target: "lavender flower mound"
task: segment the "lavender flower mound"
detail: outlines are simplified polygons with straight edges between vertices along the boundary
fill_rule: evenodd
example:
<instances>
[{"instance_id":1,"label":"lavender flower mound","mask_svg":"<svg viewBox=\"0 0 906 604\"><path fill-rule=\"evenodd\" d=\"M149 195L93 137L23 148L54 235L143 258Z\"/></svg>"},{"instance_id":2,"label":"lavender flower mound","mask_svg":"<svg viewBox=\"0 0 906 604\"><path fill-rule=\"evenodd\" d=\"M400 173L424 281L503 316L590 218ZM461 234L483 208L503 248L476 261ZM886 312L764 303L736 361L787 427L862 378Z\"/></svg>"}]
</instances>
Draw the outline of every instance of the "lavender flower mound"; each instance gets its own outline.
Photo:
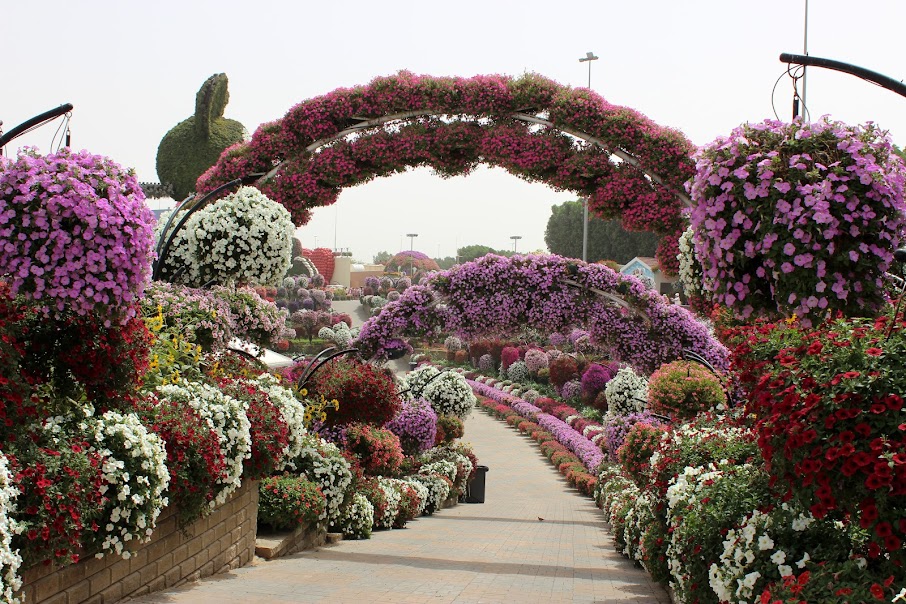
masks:
<instances>
[{"instance_id":1,"label":"lavender flower mound","mask_svg":"<svg viewBox=\"0 0 906 604\"><path fill-rule=\"evenodd\" d=\"M149 276L153 247L153 215L144 203L144 195L133 173L104 157L65 149L59 153L41 156L32 150L22 150L15 161L0 162L0 241L8 242L0 247L0 274L5 274L12 294L42 301L48 314L70 309L81 316L100 308L117 320L127 320L135 315L134 303L141 297Z\"/></svg>"},{"instance_id":2,"label":"lavender flower mound","mask_svg":"<svg viewBox=\"0 0 906 604\"><path fill-rule=\"evenodd\" d=\"M541 409L525 401L519 400L512 405L512 409L524 417L533 420L535 419L538 413L541 413Z\"/></svg>"},{"instance_id":3,"label":"lavender flower mound","mask_svg":"<svg viewBox=\"0 0 906 604\"><path fill-rule=\"evenodd\" d=\"M696 351L716 367L723 369L728 366L728 352L689 312L649 289L638 278L619 274L603 265L587 265L551 255L529 255L510 258L488 255L476 261L460 265L427 278L427 285L407 289L398 301L387 304L363 326L358 345L365 355L376 354L385 339L402 336L420 336L434 326L463 338L490 332L503 332L528 326L549 329L565 329L579 321L588 326L592 342L613 359L627 363L648 374L665 362L675 359L687 348ZM562 277L572 271L573 279L588 287L618 294L628 304L629 312L595 296L579 295Z\"/></svg>"},{"instance_id":4,"label":"lavender flower mound","mask_svg":"<svg viewBox=\"0 0 906 604\"><path fill-rule=\"evenodd\" d=\"M437 415L428 402L422 398L403 403L398 414L384 426L398 436L405 455L414 455L427 450L434 446L437 426Z\"/></svg>"},{"instance_id":5,"label":"lavender flower mound","mask_svg":"<svg viewBox=\"0 0 906 604\"><path fill-rule=\"evenodd\" d=\"M566 341L566 337L560 333L554 332L549 335L548 340L550 345L555 347L563 345Z\"/></svg>"},{"instance_id":6,"label":"lavender flower mound","mask_svg":"<svg viewBox=\"0 0 906 604\"><path fill-rule=\"evenodd\" d=\"M565 399L574 399L580 397L582 392L582 384L577 380L570 380L563 384L560 395Z\"/></svg>"},{"instance_id":7,"label":"lavender flower mound","mask_svg":"<svg viewBox=\"0 0 906 604\"><path fill-rule=\"evenodd\" d=\"M539 413L536 420L539 425L553 435L555 439L574 453L582 462L590 472L594 472L604 459L604 455L598 447L594 445L591 441L564 422L549 414Z\"/></svg>"},{"instance_id":8,"label":"lavender flower mound","mask_svg":"<svg viewBox=\"0 0 906 604\"><path fill-rule=\"evenodd\" d=\"M478 366L481 371L492 371L494 368L494 360L492 355L488 354L485 354L480 357L478 362Z\"/></svg>"},{"instance_id":9,"label":"lavender flower mound","mask_svg":"<svg viewBox=\"0 0 906 604\"><path fill-rule=\"evenodd\" d=\"M614 462L618 462L617 452L622 445L626 436L635 423L646 423L655 426L663 425L663 422L656 418L646 411L642 411L625 415L609 416L604 419L604 430L607 447L610 460Z\"/></svg>"}]
</instances>

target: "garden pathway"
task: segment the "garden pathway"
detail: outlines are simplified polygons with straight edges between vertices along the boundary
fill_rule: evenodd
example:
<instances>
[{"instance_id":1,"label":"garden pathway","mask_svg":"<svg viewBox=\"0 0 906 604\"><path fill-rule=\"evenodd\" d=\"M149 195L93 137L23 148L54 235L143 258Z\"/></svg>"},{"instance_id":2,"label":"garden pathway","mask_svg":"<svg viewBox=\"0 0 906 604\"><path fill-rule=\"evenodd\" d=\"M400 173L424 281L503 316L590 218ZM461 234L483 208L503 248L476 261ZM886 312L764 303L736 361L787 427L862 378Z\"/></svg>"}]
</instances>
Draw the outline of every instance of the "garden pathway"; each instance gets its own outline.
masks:
<instances>
[{"instance_id":1,"label":"garden pathway","mask_svg":"<svg viewBox=\"0 0 906 604\"><path fill-rule=\"evenodd\" d=\"M473 446L481 464L488 466L485 504L461 504L409 523L405 529L376 532L370 540L344 542L270 561L257 560L251 565L179 588L132 600L136 604L204 603L235 604L318 602L342 604L389 603L589 603L632 602L640 604L669 604L669 597L645 572L614 551L600 513L591 500L571 488L531 440L477 409L466 422L465 440ZM364 317L355 303L334 303L336 310L350 313L357 323ZM405 370L404 360L395 363L398 370Z\"/></svg>"},{"instance_id":2,"label":"garden pathway","mask_svg":"<svg viewBox=\"0 0 906 604\"><path fill-rule=\"evenodd\" d=\"M370 540L346 541L272 561L264 561L176 589L133 600L145 604L194 603L239 604L306 602L355 603L497 603L624 602L669 604L669 596L640 569L614 551L600 514L592 501L573 490L530 440L478 410L466 421L466 440L473 445L481 462L489 467L485 504L461 504L409 523L406 529L376 532Z\"/></svg>"}]
</instances>

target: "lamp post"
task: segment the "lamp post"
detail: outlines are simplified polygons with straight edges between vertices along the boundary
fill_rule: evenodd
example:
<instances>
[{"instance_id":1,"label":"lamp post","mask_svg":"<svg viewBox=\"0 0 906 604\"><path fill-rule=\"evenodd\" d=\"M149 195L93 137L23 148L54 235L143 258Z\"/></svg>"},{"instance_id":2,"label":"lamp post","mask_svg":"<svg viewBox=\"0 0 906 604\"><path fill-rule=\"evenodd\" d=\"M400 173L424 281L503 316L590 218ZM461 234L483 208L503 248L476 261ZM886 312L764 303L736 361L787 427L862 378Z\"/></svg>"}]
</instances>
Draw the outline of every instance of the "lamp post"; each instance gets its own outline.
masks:
<instances>
[{"instance_id":1,"label":"lamp post","mask_svg":"<svg viewBox=\"0 0 906 604\"><path fill-rule=\"evenodd\" d=\"M516 253L517 245L518 240L522 238L522 237L518 235L515 235L510 237L513 241L513 252Z\"/></svg>"},{"instance_id":2,"label":"lamp post","mask_svg":"<svg viewBox=\"0 0 906 604\"><path fill-rule=\"evenodd\" d=\"M583 202L583 221L582 258L583 262L587 261L588 233L588 223L589 219L588 214L588 208L589 200L587 196ZM588 88L591 89L591 62L600 58L592 53L594 52L588 51L585 57L579 59L579 62L588 62Z\"/></svg>"},{"instance_id":3,"label":"lamp post","mask_svg":"<svg viewBox=\"0 0 906 604\"><path fill-rule=\"evenodd\" d=\"M414 238L419 235L416 233L410 233L405 236L410 237L410 252L414 250ZM410 276L414 275L413 259L410 255Z\"/></svg>"}]
</instances>

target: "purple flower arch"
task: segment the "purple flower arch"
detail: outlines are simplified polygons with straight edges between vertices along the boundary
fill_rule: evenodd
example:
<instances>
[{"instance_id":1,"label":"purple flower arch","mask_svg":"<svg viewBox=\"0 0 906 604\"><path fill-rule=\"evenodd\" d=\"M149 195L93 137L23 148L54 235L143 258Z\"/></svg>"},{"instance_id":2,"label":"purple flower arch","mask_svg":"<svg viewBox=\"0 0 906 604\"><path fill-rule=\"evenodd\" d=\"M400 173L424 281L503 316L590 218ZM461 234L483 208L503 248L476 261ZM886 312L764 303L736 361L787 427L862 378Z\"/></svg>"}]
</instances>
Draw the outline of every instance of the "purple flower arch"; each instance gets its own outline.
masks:
<instances>
[{"instance_id":1,"label":"purple flower arch","mask_svg":"<svg viewBox=\"0 0 906 604\"><path fill-rule=\"evenodd\" d=\"M297 104L281 120L262 125L249 140L227 149L218 161L197 183L198 193L206 193L231 180L254 173L265 173L256 186L289 209L297 226L308 222L312 208L333 204L342 189L418 166L431 166L441 177L465 174L481 163L504 168L516 176L588 197L591 210L605 218L621 217L625 228L652 231L664 237L657 254L664 272L677 271L676 242L682 230L681 208L692 204L684 191L684 183L694 175L693 146L680 132L660 126L634 110L610 104L589 89L572 89L532 73L518 78L496 75L467 78L431 77L404 72L376 79L366 86L338 90Z\"/></svg>"},{"instance_id":2,"label":"purple flower arch","mask_svg":"<svg viewBox=\"0 0 906 604\"><path fill-rule=\"evenodd\" d=\"M635 277L618 273L603 265L577 262L553 255L516 255L511 258L489 255L433 275L426 285L408 288L398 301L389 303L363 325L356 345L365 356L380 355L382 350L395 347L400 338L423 335L436 327L463 337L470 337L490 332L506 332L529 326L554 332L578 325L586 327L594 344L616 361L624 362L645 373L650 373L664 363L680 358L684 349L695 351L717 368L727 369L728 352L691 313L648 288Z\"/></svg>"}]
</instances>

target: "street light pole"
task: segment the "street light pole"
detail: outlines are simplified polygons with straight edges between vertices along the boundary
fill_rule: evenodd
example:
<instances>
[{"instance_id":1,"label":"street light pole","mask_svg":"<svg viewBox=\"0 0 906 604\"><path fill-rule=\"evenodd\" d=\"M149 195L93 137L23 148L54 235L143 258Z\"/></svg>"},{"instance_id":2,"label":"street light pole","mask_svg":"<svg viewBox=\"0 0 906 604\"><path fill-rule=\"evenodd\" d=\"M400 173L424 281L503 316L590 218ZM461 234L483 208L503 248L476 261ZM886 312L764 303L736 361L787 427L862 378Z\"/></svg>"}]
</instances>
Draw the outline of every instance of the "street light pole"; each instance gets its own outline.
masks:
<instances>
[{"instance_id":1,"label":"street light pole","mask_svg":"<svg viewBox=\"0 0 906 604\"><path fill-rule=\"evenodd\" d=\"M414 251L414 238L418 236L418 234L416 233L411 233L406 235L406 236L410 238L410 251Z\"/></svg>"},{"instance_id":2,"label":"street light pole","mask_svg":"<svg viewBox=\"0 0 906 604\"><path fill-rule=\"evenodd\" d=\"M513 250L514 254L516 253L517 249L517 244L518 240L522 238L522 237L518 235L515 235L510 237L513 241Z\"/></svg>"},{"instance_id":3,"label":"street light pole","mask_svg":"<svg viewBox=\"0 0 906 604\"><path fill-rule=\"evenodd\" d=\"M583 262L587 262L588 232L589 213L588 211L589 199L587 196L583 201L583 219L582 258ZM588 51L585 57L579 59L579 62L588 62L588 88L591 89L591 62L600 58L592 53L594 52Z\"/></svg>"}]
</instances>

